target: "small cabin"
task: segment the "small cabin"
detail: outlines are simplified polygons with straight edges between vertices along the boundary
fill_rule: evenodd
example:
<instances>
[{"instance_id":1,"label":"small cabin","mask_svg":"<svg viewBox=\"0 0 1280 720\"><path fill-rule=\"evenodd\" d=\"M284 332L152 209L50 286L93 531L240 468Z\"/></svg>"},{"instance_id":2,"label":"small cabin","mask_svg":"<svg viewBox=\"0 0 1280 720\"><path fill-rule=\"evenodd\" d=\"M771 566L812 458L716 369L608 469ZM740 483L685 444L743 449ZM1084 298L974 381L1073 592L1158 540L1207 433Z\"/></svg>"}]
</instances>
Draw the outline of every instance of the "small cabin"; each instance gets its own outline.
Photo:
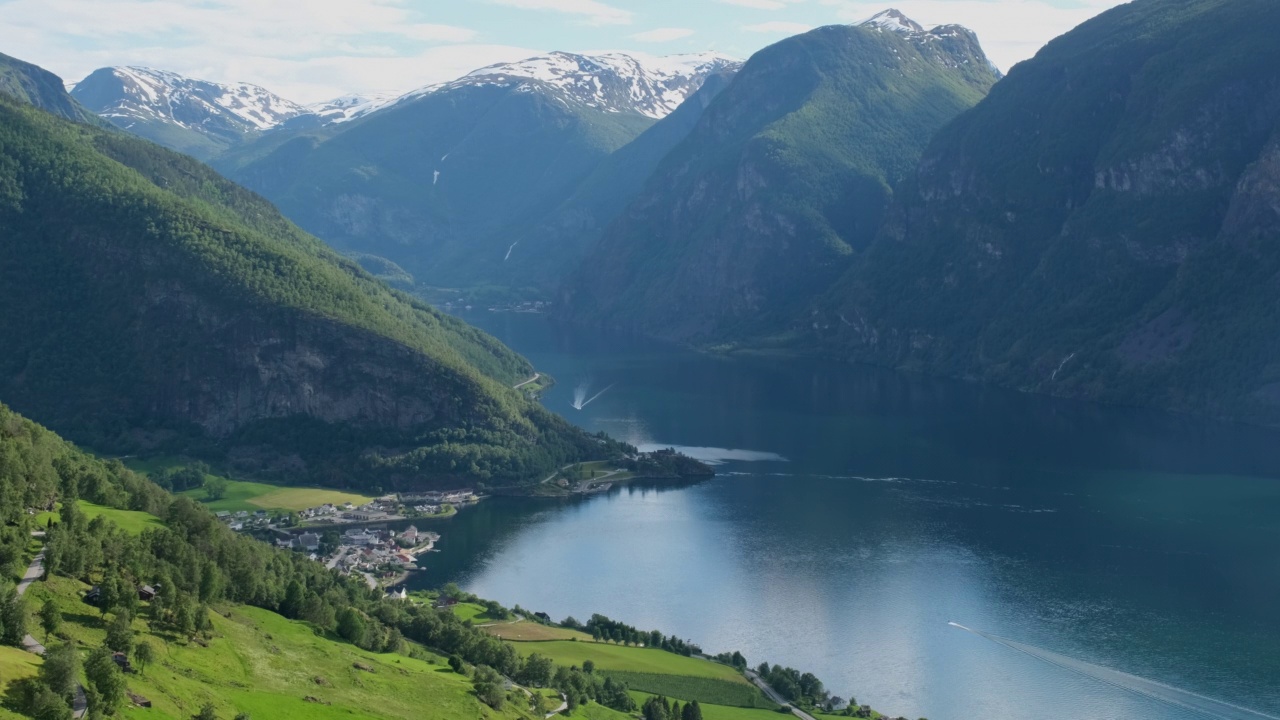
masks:
<instances>
[{"instance_id":1,"label":"small cabin","mask_svg":"<svg viewBox=\"0 0 1280 720\"><path fill-rule=\"evenodd\" d=\"M116 665L124 672L128 673L132 672L132 666L126 654L120 652L116 652L111 656Z\"/></svg>"},{"instance_id":2,"label":"small cabin","mask_svg":"<svg viewBox=\"0 0 1280 720\"><path fill-rule=\"evenodd\" d=\"M551 618L548 613L542 612L534 612L534 617L538 620L545 623L551 623Z\"/></svg>"},{"instance_id":3,"label":"small cabin","mask_svg":"<svg viewBox=\"0 0 1280 720\"><path fill-rule=\"evenodd\" d=\"M149 585L143 585L137 588L139 601L150 602L156 597L157 593L155 588Z\"/></svg>"}]
</instances>

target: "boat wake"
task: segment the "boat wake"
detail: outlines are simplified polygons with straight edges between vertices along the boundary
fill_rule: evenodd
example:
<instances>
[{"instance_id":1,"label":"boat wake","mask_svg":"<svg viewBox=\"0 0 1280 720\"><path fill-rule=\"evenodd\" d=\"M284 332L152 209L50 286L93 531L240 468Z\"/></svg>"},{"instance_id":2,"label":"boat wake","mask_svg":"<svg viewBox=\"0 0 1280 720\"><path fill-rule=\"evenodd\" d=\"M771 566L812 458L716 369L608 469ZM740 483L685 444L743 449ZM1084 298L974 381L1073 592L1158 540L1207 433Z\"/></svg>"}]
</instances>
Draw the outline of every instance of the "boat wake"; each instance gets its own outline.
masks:
<instances>
[{"instance_id":1,"label":"boat wake","mask_svg":"<svg viewBox=\"0 0 1280 720\"><path fill-rule=\"evenodd\" d=\"M581 410L611 389L616 384L611 384L588 398L587 395L590 389L590 382L584 382L576 387L574 393L574 399L572 403L572 407L577 410Z\"/></svg>"},{"instance_id":2,"label":"boat wake","mask_svg":"<svg viewBox=\"0 0 1280 720\"><path fill-rule=\"evenodd\" d=\"M1072 658L1057 653L950 622L949 625L989 640L1061 668L1168 706L1186 710L1203 717L1219 720L1280 720L1275 716L1263 713L1126 673Z\"/></svg>"}]
</instances>

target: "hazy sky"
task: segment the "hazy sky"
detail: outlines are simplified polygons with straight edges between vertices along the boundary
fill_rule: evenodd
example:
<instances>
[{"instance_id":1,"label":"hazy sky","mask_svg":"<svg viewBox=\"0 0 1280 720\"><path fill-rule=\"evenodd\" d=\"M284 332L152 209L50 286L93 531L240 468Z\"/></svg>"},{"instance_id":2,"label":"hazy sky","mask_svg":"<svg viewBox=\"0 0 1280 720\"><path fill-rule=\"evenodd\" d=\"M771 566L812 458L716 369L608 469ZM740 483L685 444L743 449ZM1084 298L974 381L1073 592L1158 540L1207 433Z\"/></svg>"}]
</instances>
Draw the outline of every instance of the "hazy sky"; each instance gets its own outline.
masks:
<instances>
[{"instance_id":1,"label":"hazy sky","mask_svg":"<svg viewBox=\"0 0 1280 720\"><path fill-rule=\"evenodd\" d=\"M620 50L661 55L712 50L744 59L770 43L817 26L858 21L892 5L925 26L956 22L975 30L992 60L1004 70L1035 53L1045 42L1106 9L1121 4L1120 0L0 0L0 52L33 62L74 82L99 66L146 65L204 79L254 82L298 102L314 102L353 92L399 92L456 77L480 66L554 50L581 52Z\"/></svg>"}]
</instances>

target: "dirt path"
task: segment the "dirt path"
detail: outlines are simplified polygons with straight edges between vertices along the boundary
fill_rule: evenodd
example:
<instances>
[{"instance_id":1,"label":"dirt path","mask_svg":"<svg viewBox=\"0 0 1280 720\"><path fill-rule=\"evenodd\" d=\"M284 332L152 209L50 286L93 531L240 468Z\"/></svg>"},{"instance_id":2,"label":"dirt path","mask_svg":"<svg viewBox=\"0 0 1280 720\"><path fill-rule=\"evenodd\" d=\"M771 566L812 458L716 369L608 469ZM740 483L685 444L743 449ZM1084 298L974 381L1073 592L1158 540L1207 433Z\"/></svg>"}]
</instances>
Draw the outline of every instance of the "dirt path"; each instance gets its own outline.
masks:
<instances>
[{"instance_id":1,"label":"dirt path","mask_svg":"<svg viewBox=\"0 0 1280 720\"><path fill-rule=\"evenodd\" d=\"M513 389L519 389L534 382L538 381L541 377L541 373L535 373L532 377L514 386L513 385Z\"/></svg>"}]
</instances>

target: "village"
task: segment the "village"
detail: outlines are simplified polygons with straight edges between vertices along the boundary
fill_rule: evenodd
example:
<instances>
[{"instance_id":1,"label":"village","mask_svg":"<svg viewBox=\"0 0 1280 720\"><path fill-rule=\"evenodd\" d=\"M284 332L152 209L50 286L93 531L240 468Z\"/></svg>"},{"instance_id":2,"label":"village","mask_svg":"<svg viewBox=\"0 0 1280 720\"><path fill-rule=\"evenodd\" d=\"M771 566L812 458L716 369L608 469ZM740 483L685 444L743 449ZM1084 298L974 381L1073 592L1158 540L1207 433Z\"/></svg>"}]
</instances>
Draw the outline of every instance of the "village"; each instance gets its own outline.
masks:
<instances>
[{"instance_id":1,"label":"village","mask_svg":"<svg viewBox=\"0 0 1280 720\"><path fill-rule=\"evenodd\" d=\"M440 537L438 533L423 531L412 525L400 531L388 529L385 524L417 518L437 518L452 515L458 506L474 503L480 499L471 489L393 494L383 496L359 506L348 503L341 505L325 504L295 512L241 511L236 512L222 511L216 513L217 517L235 531L272 536L276 546L304 553L345 575L358 574L372 587L391 587L402 583L410 573L419 568L417 556L432 551Z\"/></svg>"}]
</instances>

